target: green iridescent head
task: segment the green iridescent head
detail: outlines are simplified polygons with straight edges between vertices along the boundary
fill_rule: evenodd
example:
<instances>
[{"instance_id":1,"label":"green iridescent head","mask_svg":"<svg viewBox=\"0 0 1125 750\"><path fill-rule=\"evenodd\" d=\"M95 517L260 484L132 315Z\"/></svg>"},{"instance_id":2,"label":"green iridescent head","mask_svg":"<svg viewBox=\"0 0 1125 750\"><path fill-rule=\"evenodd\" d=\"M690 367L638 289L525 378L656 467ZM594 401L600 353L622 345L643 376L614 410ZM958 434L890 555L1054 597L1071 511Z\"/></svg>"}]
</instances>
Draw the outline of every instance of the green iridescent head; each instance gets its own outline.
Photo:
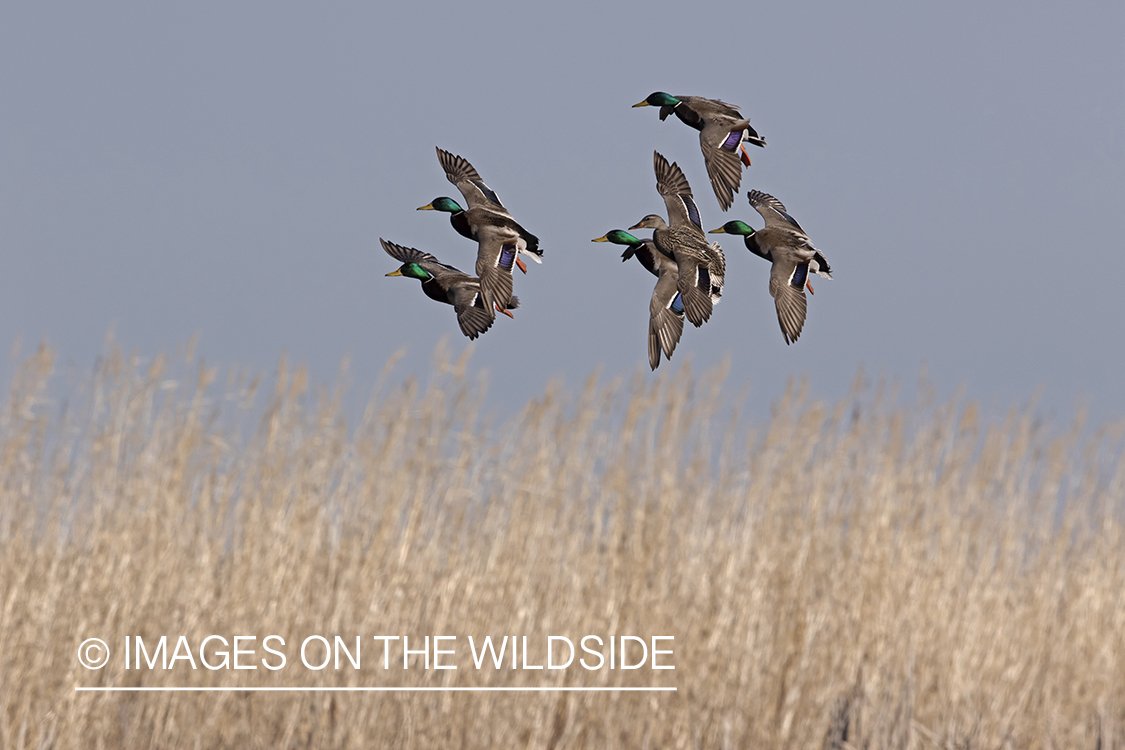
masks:
<instances>
[{"instance_id":1,"label":"green iridescent head","mask_svg":"<svg viewBox=\"0 0 1125 750\"><path fill-rule=\"evenodd\" d=\"M385 275L388 276L403 276L417 279L425 281L433 277L431 274L418 264L411 262L403 265L395 271Z\"/></svg>"},{"instance_id":2,"label":"green iridescent head","mask_svg":"<svg viewBox=\"0 0 1125 750\"><path fill-rule=\"evenodd\" d=\"M602 237L592 240L595 242L610 242L615 244L631 246L642 244L644 241L637 238L628 232L623 230L613 230Z\"/></svg>"},{"instance_id":3,"label":"green iridescent head","mask_svg":"<svg viewBox=\"0 0 1125 750\"><path fill-rule=\"evenodd\" d=\"M673 96L664 92L654 92L643 101L633 105L633 107L650 106L674 106L680 103L680 100Z\"/></svg>"},{"instance_id":4,"label":"green iridescent head","mask_svg":"<svg viewBox=\"0 0 1125 750\"><path fill-rule=\"evenodd\" d=\"M440 197L435 199L429 204L418 208L417 210L435 210L451 213L457 213L463 210L459 204L451 198L447 197Z\"/></svg>"},{"instance_id":5,"label":"green iridescent head","mask_svg":"<svg viewBox=\"0 0 1125 750\"><path fill-rule=\"evenodd\" d=\"M708 233L724 233L747 236L754 234L756 230L742 221L735 220L727 222L721 227L715 230L712 230Z\"/></svg>"}]
</instances>

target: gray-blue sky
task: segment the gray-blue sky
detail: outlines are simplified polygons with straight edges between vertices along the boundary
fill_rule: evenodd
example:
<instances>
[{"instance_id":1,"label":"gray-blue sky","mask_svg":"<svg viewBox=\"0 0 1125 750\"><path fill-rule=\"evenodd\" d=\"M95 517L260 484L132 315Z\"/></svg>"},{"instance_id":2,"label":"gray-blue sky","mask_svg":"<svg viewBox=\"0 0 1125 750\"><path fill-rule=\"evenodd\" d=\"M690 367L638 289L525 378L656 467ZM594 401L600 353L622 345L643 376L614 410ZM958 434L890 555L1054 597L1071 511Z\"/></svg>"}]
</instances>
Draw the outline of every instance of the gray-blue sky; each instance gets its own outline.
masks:
<instances>
[{"instance_id":1,"label":"gray-blue sky","mask_svg":"<svg viewBox=\"0 0 1125 750\"><path fill-rule=\"evenodd\" d=\"M637 4L575 3L372 4L192 3L5 4L0 12L0 343L45 338L81 368L93 361L111 325L123 343L146 354L172 349L198 331L208 360L270 369L283 349L328 380L346 353L360 385L372 382L390 352L409 346L402 370L425 371L436 339L450 333L455 351L473 347L472 368L490 370L492 399L521 402L558 375L575 384L600 364L609 375L647 369L645 339L651 276L592 238L663 209L651 172L654 148L684 166L709 229L735 217L761 226L744 193L754 187L781 198L831 261L837 279L817 284L803 338L786 348L767 292L767 266L729 237L727 290L709 325L686 331L672 365L689 356L698 368L732 355L732 379L768 404L792 373L808 372L814 394L842 396L858 365L913 383L923 360L942 391L964 384L970 395L998 405L1025 399L1042 384L1049 403L1065 407L1080 394L1113 417L1122 415L1125 303L1113 284L1121 245L1116 229L1125 189L1125 9L1120 3L958 2L936 5L866 2ZM437 144L469 159L522 223L542 238L546 261L515 281L524 307L473 344L458 335L452 310L425 300L416 282L382 277L396 266L378 247L378 236L432 252L446 262L471 270L475 248L452 232L444 215L413 210L439 195L455 195L434 158ZM694 131L631 105L655 90L718 97L741 105L770 146L757 150L734 207L724 215L711 194Z\"/></svg>"}]
</instances>

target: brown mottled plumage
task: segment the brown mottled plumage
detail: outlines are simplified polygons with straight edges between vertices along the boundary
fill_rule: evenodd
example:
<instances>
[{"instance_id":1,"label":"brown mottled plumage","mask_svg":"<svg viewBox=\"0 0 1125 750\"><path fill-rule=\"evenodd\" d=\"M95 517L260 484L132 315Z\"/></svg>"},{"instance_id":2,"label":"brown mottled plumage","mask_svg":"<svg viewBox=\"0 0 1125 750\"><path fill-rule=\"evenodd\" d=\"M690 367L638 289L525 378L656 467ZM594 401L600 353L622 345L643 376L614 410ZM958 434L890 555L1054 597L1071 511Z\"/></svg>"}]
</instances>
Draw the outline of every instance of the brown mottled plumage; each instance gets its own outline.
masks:
<instances>
[{"instance_id":1,"label":"brown mottled plumage","mask_svg":"<svg viewBox=\"0 0 1125 750\"><path fill-rule=\"evenodd\" d=\"M699 327L710 318L714 304L721 297L725 273L725 260L719 243L708 243L701 227L698 208L693 200L689 184L677 164L668 162L660 153L654 151L654 169L657 180L657 190L664 199L669 219L667 224L659 215L649 214L630 229L652 228L654 245L660 252L676 261L678 269L677 288L681 295L686 316L693 325Z\"/></svg>"}]
</instances>

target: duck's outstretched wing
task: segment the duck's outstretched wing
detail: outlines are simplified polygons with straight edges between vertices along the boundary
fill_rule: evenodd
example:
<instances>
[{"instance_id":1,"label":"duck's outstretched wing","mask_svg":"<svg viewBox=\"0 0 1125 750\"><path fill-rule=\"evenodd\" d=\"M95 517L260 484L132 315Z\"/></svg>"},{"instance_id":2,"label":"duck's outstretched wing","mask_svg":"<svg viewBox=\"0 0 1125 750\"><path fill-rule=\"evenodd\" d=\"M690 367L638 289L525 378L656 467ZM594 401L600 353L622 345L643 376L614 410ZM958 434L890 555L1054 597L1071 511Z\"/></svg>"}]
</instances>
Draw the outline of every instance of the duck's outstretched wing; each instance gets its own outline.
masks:
<instances>
[{"instance_id":1,"label":"duck's outstretched wing","mask_svg":"<svg viewBox=\"0 0 1125 750\"><path fill-rule=\"evenodd\" d=\"M807 301L804 288L807 281L808 263L800 263L790 260L782 260L773 262L771 273L769 290L774 299L780 326L787 344L797 341L802 331L807 311Z\"/></svg>"},{"instance_id":2,"label":"duck's outstretched wing","mask_svg":"<svg viewBox=\"0 0 1125 750\"><path fill-rule=\"evenodd\" d=\"M693 198L690 186L680 167L675 162L671 163L660 153L654 151L654 170L657 182L657 191L664 198L670 227L686 225L696 228L702 237L703 231L698 207Z\"/></svg>"},{"instance_id":3,"label":"duck's outstretched wing","mask_svg":"<svg viewBox=\"0 0 1125 750\"><path fill-rule=\"evenodd\" d=\"M712 187L723 211L729 210L740 187L743 167L741 149L743 134L749 126L749 119L736 119L725 116L704 119L705 124L699 135L701 149Z\"/></svg>"},{"instance_id":4,"label":"duck's outstretched wing","mask_svg":"<svg viewBox=\"0 0 1125 750\"><path fill-rule=\"evenodd\" d=\"M447 179L459 189L467 203L469 208L486 207L507 213L495 192L487 186L473 166L464 158L446 151L438 147L437 152L439 162L445 172Z\"/></svg>"},{"instance_id":5,"label":"duck's outstretched wing","mask_svg":"<svg viewBox=\"0 0 1125 750\"><path fill-rule=\"evenodd\" d=\"M478 236L478 253L476 263L476 272L480 279L480 283L485 305L490 312L496 307L507 309L513 295L513 285L512 270L518 250L517 243L519 236L516 232L503 228L490 228L497 231L481 231Z\"/></svg>"},{"instance_id":6,"label":"duck's outstretched wing","mask_svg":"<svg viewBox=\"0 0 1125 750\"><path fill-rule=\"evenodd\" d=\"M747 195L750 205L764 218L767 228L777 228L789 231L795 231L807 239L807 235L799 224L786 210L781 201L766 193L756 190L751 190Z\"/></svg>"},{"instance_id":7,"label":"duck's outstretched wing","mask_svg":"<svg viewBox=\"0 0 1125 750\"><path fill-rule=\"evenodd\" d=\"M403 246L384 240L380 237L380 242L385 252L393 258L404 264L409 263L424 263L428 262L439 263L436 257L431 254L421 251L417 249Z\"/></svg>"},{"instance_id":8,"label":"duck's outstretched wing","mask_svg":"<svg viewBox=\"0 0 1125 750\"><path fill-rule=\"evenodd\" d=\"M453 302L461 332L472 341L484 333L491 327L495 318L492 308L486 307L478 280L469 277L470 281L459 284L452 290Z\"/></svg>"},{"instance_id":9,"label":"duck's outstretched wing","mask_svg":"<svg viewBox=\"0 0 1125 750\"><path fill-rule=\"evenodd\" d=\"M650 366L654 370L659 366L661 350L667 359L671 359L673 353L682 335L684 314L683 307L677 288L677 274L673 271L665 270L659 275L650 303L650 316L648 342L648 349Z\"/></svg>"},{"instance_id":10,"label":"duck's outstretched wing","mask_svg":"<svg viewBox=\"0 0 1125 750\"><path fill-rule=\"evenodd\" d=\"M676 98L693 110L698 116L705 117L709 115L720 115L737 119L742 119L740 106L724 102L720 100L693 96L677 96Z\"/></svg>"}]
</instances>

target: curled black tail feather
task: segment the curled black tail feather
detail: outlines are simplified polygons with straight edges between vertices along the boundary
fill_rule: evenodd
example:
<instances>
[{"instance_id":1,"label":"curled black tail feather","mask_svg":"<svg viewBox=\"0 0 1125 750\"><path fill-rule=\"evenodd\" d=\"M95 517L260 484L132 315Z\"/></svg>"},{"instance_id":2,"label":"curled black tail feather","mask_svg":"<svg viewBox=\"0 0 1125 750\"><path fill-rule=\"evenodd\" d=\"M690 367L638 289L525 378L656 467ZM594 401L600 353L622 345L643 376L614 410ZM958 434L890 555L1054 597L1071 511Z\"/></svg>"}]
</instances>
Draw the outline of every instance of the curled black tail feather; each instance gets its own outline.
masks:
<instances>
[{"instance_id":1,"label":"curled black tail feather","mask_svg":"<svg viewBox=\"0 0 1125 750\"><path fill-rule=\"evenodd\" d=\"M827 276L828 278L832 278L831 273L831 269L827 261L819 250L813 255L819 267L818 273Z\"/></svg>"},{"instance_id":2,"label":"curled black tail feather","mask_svg":"<svg viewBox=\"0 0 1125 750\"><path fill-rule=\"evenodd\" d=\"M539 247L539 239L519 225L518 230L520 237L526 242L526 250L542 259L544 253Z\"/></svg>"}]
</instances>

